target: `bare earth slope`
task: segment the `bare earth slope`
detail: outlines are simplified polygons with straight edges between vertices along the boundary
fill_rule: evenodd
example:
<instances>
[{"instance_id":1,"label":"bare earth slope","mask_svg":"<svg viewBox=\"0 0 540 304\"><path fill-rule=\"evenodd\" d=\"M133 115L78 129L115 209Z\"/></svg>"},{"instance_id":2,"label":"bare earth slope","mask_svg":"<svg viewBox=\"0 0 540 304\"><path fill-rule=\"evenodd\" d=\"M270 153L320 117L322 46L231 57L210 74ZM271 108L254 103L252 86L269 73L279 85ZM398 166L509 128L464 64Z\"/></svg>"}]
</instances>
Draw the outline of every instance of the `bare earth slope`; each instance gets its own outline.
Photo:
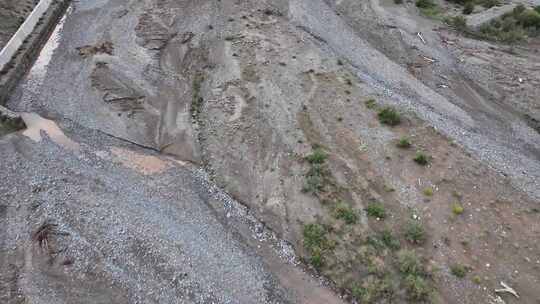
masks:
<instances>
[{"instance_id":1,"label":"bare earth slope","mask_svg":"<svg viewBox=\"0 0 540 304\"><path fill-rule=\"evenodd\" d=\"M2 173L18 180L14 184L32 184L32 166L63 176L82 175L73 185L78 201L91 200L97 207L54 209L60 193L52 193L46 209L74 235L73 255L96 242L103 258L84 257L73 262L78 276L102 274L95 284L115 283L119 302L128 298L170 303L178 290L190 290L186 298L193 302L252 303L262 301L315 303L310 299L299 300L283 289L332 303L340 301L323 288L311 291L308 277L273 268L266 251L255 251L265 262L251 255L256 247L247 241L224 242L229 236L205 206L192 176L180 169L148 177L134 176L91 159L123 159L103 142L104 133L204 168L218 185L245 205L277 234L293 244L297 252L346 294L363 300L372 291L372 302L492 303L496 298L493 290L503 281L517 289L521 303L533 303L539 299L540 264L538 200L540 196L540 134L530 122L540 118L533 98L539 79L537 54L524 47L521 64L506 52L503 59L517 64L508 72L499 61L504 48L462 38L419 16L409 4L399 8L390 1L332 1L312 0L250 1L101 0L76 2L54 41L55 51L47 50L7 105L13 110L38 113L61 123L66 130L98 130L87 151L62 158L62 148L36 147L23 141L22 149L8 141L3 147L12 153ZM96 232L126 226L126 233L142 243L157 266L148 270L124 256L140 251L110 244ZM404 250L411 250L421 257L428 296L416 299L398 261ZM402 123L394 128L379 124L376 112L384 105L394 105L402 114ZM316 222L325 232L315 251L305 228ZM158 273L195 275L180 288L163 287L162 282L179 280ZM500 85L519 70L528 76L522 88ZM378 201L387 213L381 218L370 217L363 209ZM40 220L36 218L10 230L9 237L20 241L18 235ZM412 222L423 228L422 240L413 240L405 233ZM315 164L304 159L318 146L328 157ZM392 234L399 245L386 246L375 241L383 232ZM423 167L412 161L418 150L428 155L429 164ZM357 216L354 221L343 220L338 210L345 205ZM406 136L413 143L410 149L397 149L396 142ZM11 213L5 218L33 216L18 209L8 209ZM12 194L22 200L34 195L25 188ZM464 279L453 275L456 264L465 268ZM144 286L129 274L144 272ZM505 303L519 303L513 296L504 295ZM208 231L208 236L194 238L196 231ZM223 254L231 262L222 264L217 256ZM187 269L186 259L200 266ZM88 223L86 218L98 218L98 224ZM162 195L173 195L173 205ZM29 247L29 239L16 246ZM426 44L416 36L421 30ZM79 193L80 183L89 184ZM174 250L175 241L184 244ZM234 286L225 285L233 277ZM94 175L101 181L89 182Z\"/></svg>"}]
</instances>

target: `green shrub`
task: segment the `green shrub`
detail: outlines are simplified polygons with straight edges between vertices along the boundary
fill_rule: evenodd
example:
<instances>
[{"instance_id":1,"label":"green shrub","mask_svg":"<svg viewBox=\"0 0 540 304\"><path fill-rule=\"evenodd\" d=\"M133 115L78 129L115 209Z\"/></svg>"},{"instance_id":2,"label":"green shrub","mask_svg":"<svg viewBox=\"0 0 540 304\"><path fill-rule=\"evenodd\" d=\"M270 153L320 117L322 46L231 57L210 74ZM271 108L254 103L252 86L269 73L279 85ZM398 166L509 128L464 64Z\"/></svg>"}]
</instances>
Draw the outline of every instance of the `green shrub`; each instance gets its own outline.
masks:
<instances>
[{"instance_id":1,"label":"green shrub","mask_svg":"<svg viewBox=\"0 0 540 304\"><path fill-rule=\"evenodd\" d=\"M328 169L322 164L314 164L308 171L305 177L305 184L302 190L304 192L312 194L317 194L324 191L325 184L327 172Z\"/></svg>"},{"instance_id":2,"label":"green shrub","mask_svg":"<svg viewBox=\"0 0 540 304\"><path fill-rule=\"evenodd\" d=\"M500 5L501 4L500 0L480 0L479 3L481 5L486 8L489 8Z\"/></svg>"},{"instance_id":3,"label":"green shrub","mask_svg":"<svg viewBox=\"0 0 540 304\"><path fill-rule=\"evenodd\" d=\"M373 202L368 204L367 208L365 208L366 212L368 216L380 218L382 219L386 217L386 211L384 205L378 202Z\"/></svg>"},{"instance_id":4,"label":"green shrub","mask_svg":"<svg viewBox=\"0 0 540 304\"><path fill-rule=\"evenodd\" d=\"M533 9L537 12L540 13L540 4L539 6L537 6Z\"/></svg>"},{"instance_id":5,"label":"green shrub","mask_svg":"<svg viewBox=\"0 0 540 304\"><path fill-rule=\"evenodd\" d=\"M370 276L365 279L361 285L354 286L351 291L354 298L361 303L374 303L378 300L382 298L390 298L394 292L393 287L391 280L387 277L382 278L378 278L374 276Z\"/></svg>"},{"instance_id":6,"label":"green shrub","mask_svg":"<svg viewBox=\"0 0 540 304\"><path fill-rule=\"evenodd\" d=\"M317 269L319 269L323 266L324 262L322 253L322 249L318 248L313 248L310 253L311 255L309 259L310 264Z\"/></svg>"},{"instance_id":7,"label":"green shrub","mask_svg":"<svg viewBox=\"0 0 540 304\"><path fill-rule=\"evenodd\" d=\"M334 216L338 219L345 221L345 223L350 224L355 224L357 221L358 216L354 210L345 204L344 203L340 203L336 207L334 211Z\"/></svg>"},{"instance_id":8,"label":"green shrub","mask_svg":"<svg viewBox=\"0 0 540 304\"><path fill-rule=\"evenodd\" d=\"M196 74L193 80L192 85L192 98L191 109L190 109L192 117L197 117L200 113L204 101L202 96L201 95L201 91L202 85L205 80L205 78L203 74L199 73L200 74Z\"/></svg>"},{"instance_id":9,"label":"green shrub","mask_svg":"<svg viewBox=\"0 0 540 304\"><path fill-rule=\"evenodd\" d=\"M459 264L455 264L450 267L451 273L455 276L459 278L463 278L465 277L467 273L467 268L464 266Z\"/></svg>"},{"instance_id":10,"label":"green shrub","mask_svg":"<svg viewBox=\"0 0 540 304\"><path fill-rule=\"evenodd\" d=\"M321 148L315 148L312 154L309 155L304 158L310 163L313 164L321 164L325 162L328 156Z\"/></svg>"},{"instance_id":11,"label":"green shrub","mask_svg":"<svg viewBox=\"0 0 540 304\"><path fill-rule=\"evenodd\" d=\"M424 301L429 297L431 292L431 288L427 281L423 277L412 275L408 275L404 281L405 288L407 292L408 297L412 300L417 301Z\"/></svg>"},{"instance_id":12,"label":"green shrub","mask_svg":"<svg viewBox=\"0 0 540 304\"><path fill-rule=\"evenodd\" d=\"M401 120L400 114L393 108L391 107L385 107L379 111L378 115L379 121L383 124L394 126L400 124Z\"/></svg>"},{"instance_id":13,"label":"green shrub","mask_svg":"<svg viewBox=\"0 0 540 304\"><path fill-rule=\"evenodd\" d=\"M406 240L414 244L422 244L424 243L426 239L426 235L425 230L423 226L420 222L414 221L409 221L406 226L405 229L405 235L404 235Z\"/></svg>"},{"instance_id":14,"label":"green shrub","mask_svg":"<svg viewBox=\"0 0 540 304\"><path fill-rule=\"evenodd\" d=\"M428 187L424 189L423 192L424 195L429 197L433 196L434 192L433 188L429 187Z\"/></svg>"},{"instance_id":15,"label":"green shrub","mask_svg":"<svg viewBox=\"0 0 540 304\"><path fill-rule=\"evenodd\" d=\"M413 160L420 165L425 166L429 164L429 156L428 156L422 152L417 152L416 155Z\"/></svg>"},{"instance_id":16,"label":"green shrub","mask_svg":"<svg viewBox=\"0 0 540 304\"><path fill-rule=\"evenodd\" d=\"M431 0L418 0L416 1L416 5L418 8L422 8L424 9L428 8L432 8L436 6L436 4Z\"/></svg>"},{"instance_id":17,"label":"green shrub","mask_svg":"<svg viewBox=\"0 0 540 304\"><path fill-rule=\"evenodd\" d=\"M421 258L417 256L415 252L411 250L400 250L397 254L398 268L401 274L406 275L404 276L411 275L420 276L425 274L424 267Z\"/></svg>"},{"instance_id":18,"label":"green shrub","mask_svg":"<svg viewBox=\"0 0 540 304\"><path fill-rule=\"evenodd\" d=\"M409 138L405 137L400 138L397 144L397 147L404 149L410 148L412 145L412 144Z\"/></svg>"},{"instance_id":19,"label":"green shrub","mask_svg":"<svg viewBox=\"0 0 540 304\"><path fill-rule=\"evenodd\" d=\"M374 99L370 99L366 101L365 104L368 109L372 109L376 108L377 104L376 100Z\"/></svg>"},{"instance_id":20,"label":"green shrub","mask_svg":"<svg viewBox=\"0 0 540 304\"><path fill-rule=\"evenodd\" d=\"M472 2L467 2L464 7L462 13L468 15L472 13L473 13L475 6L476 5Z\"/></svg>"},{"instance_id":21,"label":"green shrub","mask_svg":"<svg viewBox=\"0 0 540 304\"><path fill-rule=\"evenodd\" d=\"M400 248L400 240L393 236L393 235L391 230L386 229L384 230L383 230L380 237L382 241L389 249L396 250Z\"/></svg>"},{"instance_id":22,"label":"green shrub","mask_svg":"<svg viewBox=\"0 0 540 304\"><path fill-rule=\"evenodd\" d=\"M518 18L518 22L524 27L531 27L540 28L540 13L534 10L526 10L520 14Z\"/></svg>"},{"instance_id":23,"label":"green shrub","mask_svg":"<svg viewBox=\"0 0 540 304\"><path fill-rule=\"evenodd\" d=\"M467 22L464 16L455 16L448 19L448 24L453 27L458 31L462 32L466 32L467 30Z\"/></svg>"},{"instance_id":24,"label":"green shrub","mask_svg":"<svg viewBox=\"0 0 540 304\"><path fill-rule=\"evenodd\" d=\"M325 228L319 224L315 223L304 225L303 231L304 245L308 250L313 251L317 249L321 249L325 248L327 244L327 240L326 236L327 232Z\"/></svg>"},{"instance_id":25,"label":"green shrub","mask_svg":"<svg viewBox=\"0 0 540 304\"><path fill-rule=\"evenodd\" d=\"M458 203L456 203L452 205L452 210L453 214L457 216L457 215L461 215L464 211L464 207L460 204Z\"/></svg>"}]
</instances>

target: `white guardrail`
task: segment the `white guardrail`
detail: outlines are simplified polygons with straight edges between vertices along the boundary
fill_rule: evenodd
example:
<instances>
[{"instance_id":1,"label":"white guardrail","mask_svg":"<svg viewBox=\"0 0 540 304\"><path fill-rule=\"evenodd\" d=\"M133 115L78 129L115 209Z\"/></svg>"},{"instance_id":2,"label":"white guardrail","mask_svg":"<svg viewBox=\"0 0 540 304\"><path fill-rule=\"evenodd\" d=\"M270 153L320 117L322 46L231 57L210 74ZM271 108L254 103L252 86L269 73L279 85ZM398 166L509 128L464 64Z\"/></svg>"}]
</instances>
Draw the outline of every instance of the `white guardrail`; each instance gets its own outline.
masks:
<instances>
[{"instance_id":1,"label":"white guardrail","mask_svg":"<svg viewBox=\"0 0 540 304\"><path fill-rule=\"evenodd\" d=\"M36 6L30 14L4 47L0 53L0 70L2 70L13 58L23 43L32 33L38 24L39 20L47 11L54 0L41 0Z\"/></svg>"}]
</instances>

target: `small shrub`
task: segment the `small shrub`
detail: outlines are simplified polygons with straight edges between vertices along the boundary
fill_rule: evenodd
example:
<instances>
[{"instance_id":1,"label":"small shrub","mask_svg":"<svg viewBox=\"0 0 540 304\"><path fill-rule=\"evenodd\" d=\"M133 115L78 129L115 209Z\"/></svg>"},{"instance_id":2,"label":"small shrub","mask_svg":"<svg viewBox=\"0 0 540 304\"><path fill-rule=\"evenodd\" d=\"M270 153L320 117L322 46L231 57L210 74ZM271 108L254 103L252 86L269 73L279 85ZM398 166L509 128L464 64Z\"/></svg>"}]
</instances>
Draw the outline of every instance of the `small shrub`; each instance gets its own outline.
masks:
<instances>
[{"instance_id":1,"label":"small shrub","mask_svg":"<svg viewBox=\"0 0 540 304\"><path fill-rule=\"evenodd\" d=\"M451 273L455 276L459 278L463 278L465 277L467 273L467 268L464 266L459 264L455 264L450 267Z\"/></svg>"},{"instance_id":2,"label":"small shrub","mask_svg":"<svg viewBox=\"0 0 540 304\"><path fill-rule=\"evenodd\" d=\"M401 119L400 115L394 108L390 107L386 107L382 109L381 109L378 114L379 121L383 124L385 124L391 126L395 126L401 123Z\"/></svg>"},{"instance_id":3,"label":"small shrub","mask_svg":"<svg viewBox=\"0 0 540 304\"><path fill-rule=\"evenodd\" d=\"M404 149L410 148L412 145L412 144L409 138L405 137L400 138L397 144L397 147Z\"/></svg>"},{"instance_id":4,"label":"small shrub","mask_svg":"<svg viewBox=\"0 0 540 304\"><path fill-rule=\"evenodd\" d=\"M427 299L430 295L431 289L427 281L423 277L412 275L408 275L404 281L405 288L407 292L408 297L412 300L419 301L423 301Z\"/></svg>"},{"instance_id":5,"label":"small shrub","mask_svg":"<svg viewBox=\"0 0 540 304\"><path fill-rule=\"evenodd\" d=\"M327 168L321 164L313 164L307 173L305 177L305 184L302 190L303 192L313 194L315 195L319 193L324 191L325 184L327 172Z\"/></svg>"},{"instance_id":6,"label":"small shrub","mask_svg":"<svg viewBox=\"0 0 540 304\"><path fill-rule=\"evenodd\" d=\"M387 277L381 279L374 276L369 276L359 285L352 287L352 294L355 299L361 303L374 303L378 300L382 298L389 298L393 293L393 286L391 280Z\"/></svg>"},{"instance_id":7,"label":"small shrub","mask_svg":"<svg viewBox=\"0 0 540 304\"><path fill-rule=\"evenodd\" d=\"M418 164L424 166L428 165L429 163L429 156L422 152L417 152L416 155L413 160Z\"/></svg>"},{"instance_id":8,"label":"small shrub","mask_svg":"<svg viewBox=\"0 0 540 304\"><path fill-rule=\"evenodd\" d=\"M468 15L472 13L473 13L475 6L476 5L472 2L467 2L464 7L462 12L464 13L462 14Z\"/></svg>"},{"instance_id":9,"label":"small shrub","mask_svg":"<svg viewBox=\"0 0 540 304\"><path fill-rule=\"evenodd\" d=\"M481 5L486 8L489 8L500 5L500 0L480 0L479 3Z\"/></svg>"},{"instance_id":10,"label":"small shrub","mask_svg":"<svg viewBox=\"0 0 540 304\"><path fill-rule=\"evenodd\" d=\"M358 216L354 210L345 204L341 203L335 208L334 215L335 217L344 221L348 224L355 224L357 221Z\"/></svg>"},{"instance_id":11,"label":"small shrub","mask_svg":"<svg viewBox=\"0 0 540 304\"><path fill-rule=\"evenodd\" d=\"M427 9L428 8L432 8L436 6L436 4L431 0L417 0L416 2L416 6L419 8Z\"/></svg>"},{"instance_id":12,"label":"small shrub","mask_svg":"<svg viewBox=\"0 0 540 304\"><path fill-rule=\"evenodd\" d=\"M395 237L393 235L391 231L387 229L386 229L382 231L381 235L381 239L384 244L390 249L395 250L399 249L401 244L400 243L399 239L398 239Z\"/></svg>"},{"instance_id":13,"label":"small shrub","mask_svg":"<svg viewBox=\"0 0 540 304\"><path fill-rule=\"evenodd\" d=\"M450 17L447 21L448 24L453 27L458 31L462 32L466 32L467 30L467 22L464 16L454 16L454 17Z\"/></svg>"},{"instance_id":14,"label":"small shrub","mask_svg":"<svg viewBox=\"0 0 540 304\"><path fill-rule=\"evenodd\" d=\"M481 277L477 275L475 275L472 279L472 280L475 284L480 285L482 281Z\"/></svg>"},{"instance_id":15,"label":"small shrub","mask_svg":"<svg viewBox=\"0 0 540 304\"><path fill-rule=\"evenodd\" d=\"M518 18L519 23L524 27L531 27L540 28L540 13L534 10L526 10L520 14Z\"/></svg>"},{"instance_id":16,"label":"small shrub","mask_svg":"<svg viewBox=\"0 0 540 304\"><path fill-rule=\"evenodd\" d=\"M378 202L373 202L368 204L367 208L365 208L366 211L368 216L380 218L382 219L386 217L386 211L384 205Z\"/></svg>"},{"instance_id":17,"label":"small shrub","mask_svg":"<svg viewBox=\"0 0 540 304\"><path fill-rule=\"evenodd\" d=\"M452 210L453 214L457 216L460 215L464 212L464 208L461 204L457 203L456 203L452 205Z\"/></svg>"},{"instance_id":18,"label":"small shrub","mask_svg":"<svg viewBox=\"0 0 540 304\"><path fill-rule=\"evenodd\" d=\"M410 242L414 244L422 244L424 243L426 239L426 235L425 230L420 222L414 221L409 221L405 228L405 239Z\"/></svg>"},{"instance_id":19,"label":"small shrub","mask_svg":"<svg viewBox=\"0 0 540 304\"><path fill-rule=\"evenodd\" d=\"M323 260L322 250L319 248L315 248L311 250L311 256L309 259L310 264L317 269L320 269L323 265L324 261Z\"/></svg>"},{"instance_id":20,"label":"small shrub","mask_svg":"<svg viewBox=\"0 0 540 304\"><path fill-rule=\"evenodd\" d=\"M424 195L429 197L433 196L434 192L433 189L434 188L428 187L424 189L423 192Z\"/></svg>"},{"instance_id":21,"label":"small shrub","mask_svg":"<svg viewBox=\"0 0 540 304\"><path fill-rule=\"evenodd\" d=\"M323 164L326 160L328 156L321 148L317 148L315 149L314 149L313 153L305 157L305 158L309 163L314 164Z\"/></svg>"},{"instance_id":22,"label":"small shrub","mask_svg":"<svg viewBox=\"0 0 540 304\"><path fill-rule=\"evenodd\" d=\"M327 239L326 236L327 232L325 228L319 224L312 223L310 224L304 225L303 231L304 245L308 250L313 251L317 249L321 249L325 247L327 243Z\"/></svg>"},{"instance_id":23,"label":"small shrub","mask_svg":"<svg viewBox=\"0 0 540 304\"><path fill-rule=\"evenodd\" d=\"M366 101L365 104L368 109L372 109L376 108L377 104L376 100L374 99L370 99Z\"/></svg>"},{"instance_id":24,"label":"small shrub","mask_svg":"<svg viewBox=\"0 0 540 304\"><path fill-rule=\"evenodd\" d=\"M204 82L205 78L203 74L196 74L193 80L192 85L192 96L191 113L193 117L197 117L201 110L204 101L201 95L201 90L203 82Z\"/></svg>"},{"instance_id":25,"label":"small shrub","mask_svg":"<svg viewBox=\"0 0 540 304\"><path fill-rule=\"evenodd\" d=\"M402 250L397 253L398 268L401 273L406 276L410 275L418 276L426 274L421 260L414 251L408 250Z\"/></svg>"}]
</instances>

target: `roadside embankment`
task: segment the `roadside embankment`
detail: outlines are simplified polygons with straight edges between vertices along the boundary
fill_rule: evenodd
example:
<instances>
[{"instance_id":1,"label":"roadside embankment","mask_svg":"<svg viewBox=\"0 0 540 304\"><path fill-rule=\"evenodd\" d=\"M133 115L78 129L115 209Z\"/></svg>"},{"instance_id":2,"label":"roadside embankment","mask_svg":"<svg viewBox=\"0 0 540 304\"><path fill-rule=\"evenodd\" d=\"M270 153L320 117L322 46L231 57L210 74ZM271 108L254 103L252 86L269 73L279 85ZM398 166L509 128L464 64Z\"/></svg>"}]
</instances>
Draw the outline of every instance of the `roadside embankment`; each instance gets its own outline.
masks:
<instances>
[{"instance_id":1,"label":"roadside embankment","mask_svg":"<svg viewBox=\"0 0 540 304\"><path fill-rule=\"evenodd\" d=\"M2 50L0 54L0 104L4 104L13 89L21 78L29 69L60 18L64 13L70 2L69 0L41 0L12 37Z\"/></svg>"}]
</instances>

